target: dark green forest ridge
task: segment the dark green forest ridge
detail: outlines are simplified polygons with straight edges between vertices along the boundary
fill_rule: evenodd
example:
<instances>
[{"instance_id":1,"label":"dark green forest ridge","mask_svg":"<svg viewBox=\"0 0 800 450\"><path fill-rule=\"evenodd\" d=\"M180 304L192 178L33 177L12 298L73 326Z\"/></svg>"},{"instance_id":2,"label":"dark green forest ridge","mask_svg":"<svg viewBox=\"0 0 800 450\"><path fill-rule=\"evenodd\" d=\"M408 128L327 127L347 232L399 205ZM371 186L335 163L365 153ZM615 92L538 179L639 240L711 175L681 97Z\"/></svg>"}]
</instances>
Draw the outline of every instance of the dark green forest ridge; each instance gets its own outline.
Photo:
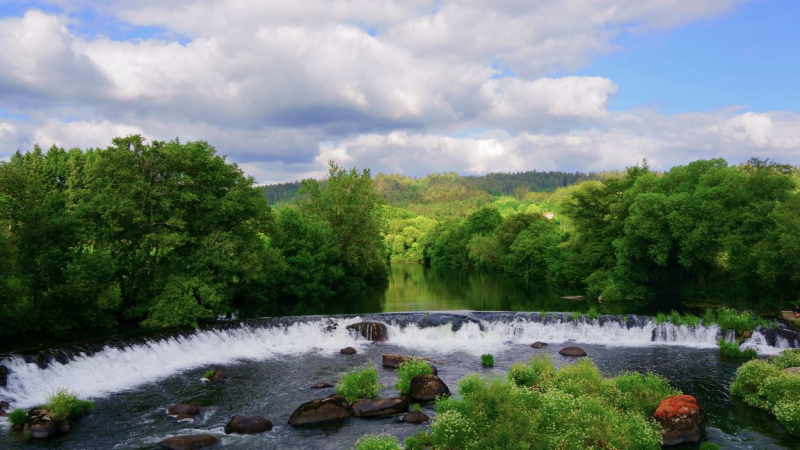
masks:
<instances>
[{"instance_id":1,"label":"dark green forest ridge","mask_svg":"<svg viewBox=\"0 0 800 450\"><path fill-rule=\"evenodd\" d=\"M656 303L665 298L708 299L736 306L775 310L797 299L800 285L800 180L796 168L757 159L735 167L720 159L698 161L657 174L643 164L617 173L583 174L556 172L530 172L469 177L446 174L414 179L398 175L371 176L369 170L343 169L331 163L327 180L260 188L206 142L145 142L139 135L114 139L110 148L89 150L52 148L17 154L0 164L0 339L22 341L27 333L56 336L75 330L134 324L152 328L198 324L239 305L290 304L306 299L340 301L336 294L386 282L388 262L414 262L436 265L477 266L530 280L564 285L606 302L647 301Z\"/></svg>"}]
</instances>

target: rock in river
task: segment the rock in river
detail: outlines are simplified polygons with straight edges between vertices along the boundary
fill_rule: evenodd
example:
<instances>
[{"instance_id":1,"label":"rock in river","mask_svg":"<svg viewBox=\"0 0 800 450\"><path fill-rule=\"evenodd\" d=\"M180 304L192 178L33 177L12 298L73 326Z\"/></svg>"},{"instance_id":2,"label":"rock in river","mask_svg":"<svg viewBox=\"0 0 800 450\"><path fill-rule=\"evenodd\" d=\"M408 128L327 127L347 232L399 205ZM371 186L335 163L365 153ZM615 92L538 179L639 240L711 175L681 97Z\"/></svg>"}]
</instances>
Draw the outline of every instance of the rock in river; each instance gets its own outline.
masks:
<instances>
[{"instance_id":1,"label":"rock in river","mask_svg":"<svg viewBox=\"0 0 800 450\"><path fill-rule=\"evenodd\" d=\"M227 379L227 374L221 371L215 370L212 375L208 377L209 382L212 383L216 383L221 382Z\"/></svg>"},{"instance_id":2,"label":"rock in river","mask_svg":"<svg viewBox=\"0 0 800 450\"><path fill-rule=\"evenodd\" d=\"M408 411L409 404L407 397L400 397L396 398L371 400L358 400L351 405L355 415L359 417L372 417L402 413Z\"/></svg>"},{"instance_id":3,"label":"rock in river","mask_svg":"<svg viewBox=\"0 0 800 450\"><path fill-rule=\"evenodd\" d=\"M418 375L411 380L410 389L410 395L412 399L420 401L430 401L435 400L437 396L446 395L450 395L449 389L444 382L435 375Z\"/></svg>"},{"instance_id":4,"label":"rock in river","mask_svg":"<svg viewBox=\"0 0 800 450\"><path fill-rule=\"evenodd\" d=\"M408 423L419 424L427 422L430 418L428 416L420 411L412 411L407 413L403 416L402 421Z\"/></svg>"},{"instance_id":5,"label":"rock in river","mask_svg":"<svg viewBox=\"0 0 800 450\"><path fill-rule=\"evenodd\" d=\"M372 341L386 341L388 338L388 331L385 324L378 322L360 322L346 326L346 329L357 331L365 338Z\"/></svg>"},{"instance_id":6,"label":"rock in river","mask_svg":"<svg viewBox=\"0 0 800 450\"><path fill-rule=\"evenodd\" d=\"M168 415L177 416L178 419L182 419L193 418L201 414L208 409L197 405L183 404L176 404L168 407Z\"/></svg>"},{"instance_id":7,"label":"rock in river","mask_svg":"<svg viewBox=\"0 0 800 450\"><path fill-rule=\"evenodd\" d=\"M677 395L664 398L660 403L653 416L662 428L663 445L669 446L684 443L693 443L700 442L705 429L706 415L704 410L695 397L688 395Z\"/></svg>"},{"instance_id":8,"label":"rock in river","mask_svg":"<svg viewBox=\"0 0 800 450\"><path fill-rule=\"evenodd\" d=\"M301 404L292 414L288 423L293 426L329 421L331 420L344 419L353 415L350 405L344 397L340 395L333 395L323 399L317 399Z\"/></svg>"},{"instance_id":9,"label":"rock in river","mask_svg":"<svg viewBox=\"0 0 800 450\"><path fill-rule=\"evenodd\" d=\"M340 352L341 354L350 355L356 354L358 352L352 347L347 347L340 350Z\"/></svg>"},{"instance_id":10,"label":"rock in river","mask_svg":"<svg viewBox=\"0 0 800 450\"><path fill-rule=\"evenodd\" d=\"M266 417L251 415L235 415L225 427L225 433L228 434L234 433L241 434L255 434L270 431L273 427L272 422Z\"/></svg>"},{"instance_id":11,"label":"rock in river","mask_svg":"<svg viewBox=\"0 0 800 450\"><path fill-rule=\"evenodd\" d=\"M382 354L382 364L384 368L390 368L395 369L401 364L407 361L415 359L422 359L417 357L401 355L393 354ZM437 367L430 363L428 363L432 370L432 375L438 375Z\"/></svg>"},{"instance_id":12,"label":"rock in river","mask_svg":"<svg viewBox=\"0 0 800 450\"><path fill-rule=\"evenodd\" d=\"M217 438L211 435L203 434L204 435L180 436L170 437L160 442L159 444L162 448L170 450L193 450L208 447L214 445L218 442Z\"/></svg>"},{"instance_id":13,"label":"rock in river","mask_svg":"<svg viewBox=\"0 0 800 450\"><path fill-rule=\"evenodd\" d=\"M560 350L559 354L570 357L584 357L588 354L582 349L578 347L566 347Z\"/></svg>"},{"instance_id":14,"label":"rock in river","mask_svg":"<svg viewBox=\"0 0 800 450\"><path fill-rule=\"evenodd\" d=\"M548 346L548 344L540 341L537 341L532 344L531 345L532 348L539 348Z\"/></svg>"},{"instance_id":15,"label":"rock in river","mask_svg":"<svg viewBox=\"0 0 800 450\"><path fill-rule=\"evenodd\" d=\"M311 386L311 389L320 389L329 388L333 387L333 385L327 382L319 382Z\"/></svg>"}]
</instances>

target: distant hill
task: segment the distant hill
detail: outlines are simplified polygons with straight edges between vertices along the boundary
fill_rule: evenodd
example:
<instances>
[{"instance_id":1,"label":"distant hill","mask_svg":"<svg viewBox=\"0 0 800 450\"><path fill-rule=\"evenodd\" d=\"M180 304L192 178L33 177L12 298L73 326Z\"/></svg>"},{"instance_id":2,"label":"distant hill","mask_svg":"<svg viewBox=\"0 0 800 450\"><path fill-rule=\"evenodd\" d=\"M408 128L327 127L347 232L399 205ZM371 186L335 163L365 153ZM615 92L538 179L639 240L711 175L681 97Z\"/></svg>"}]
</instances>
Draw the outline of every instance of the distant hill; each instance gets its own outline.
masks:
<instances>
[{"instance_id":1,"label":"distant hill","mask_svg":"<svg viewBox=\"0 0 800 450\"><path fill-rule=\"evenodd\" d=\"M605 178L606 174L556 171L528 171L513 173L491 173L481 176L460 176L455 173L433 174L420 178L416 178L395 174L379 174L375 176L376 188L381 196L392 206L406 206L412 203L431 203L464 200L470 198L509 195L521 198L528 192L546 192L587 180ZM264 194L271 205L291 202L299 193L301 181L296 181L263 186Z\"/></svg>"}]
</instances>

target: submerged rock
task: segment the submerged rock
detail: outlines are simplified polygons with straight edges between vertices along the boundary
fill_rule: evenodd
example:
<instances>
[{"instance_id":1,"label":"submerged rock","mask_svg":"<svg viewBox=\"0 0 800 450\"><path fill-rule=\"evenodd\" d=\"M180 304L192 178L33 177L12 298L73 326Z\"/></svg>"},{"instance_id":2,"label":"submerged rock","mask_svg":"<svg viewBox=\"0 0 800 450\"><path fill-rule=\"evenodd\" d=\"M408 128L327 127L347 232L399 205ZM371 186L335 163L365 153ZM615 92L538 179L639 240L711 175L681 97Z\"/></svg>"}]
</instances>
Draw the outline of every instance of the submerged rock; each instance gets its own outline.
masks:
<instances>
[{"instance_id":1,"label":"submerged rock","mask_svg":"<svg viewBox=\"0 0 800 450\"><path fill-rule=\"evenodd\" d=\"M0 409L4 409L6 410L10 409L10 404L6 401L0 401Z\"/></svg>"},{"instance_id":2,"label":"submerged rock","mask_svg":"<svg viewBox=\"0 0 800 450\"><path fill-rule=\"evenodd\" d=\"M333 385L329 383L325 382L319 382L309 387L312 389L320 389L329 388L333 387Z\"/></svg>"},{"instance_id":3,"label":"submerged rock","mask_svg":"<svg viewBox=\"0 0 800 450\"><path fill-rule=\"evenodd\" d=\"M385 324L378 322L360 322L346 326L346 329L356 331L360 333L365 338L372 341L386 341L388 338L388 331Z\"/></svg>"},{"instance_id":4,"label":"submerged rock","mask_svg":"<svg viewBox=\"0 0 800 450\"><path fill-rule=\"evenodd\" d=\"M272 422L266 417L251 415L235 415L225 427L225 433L228 434L234 433L241 434L255 434L270 431L273 427Z\"/></svg>"},{"instance_id":5,"label":"submerged rock","mask_svg":"<svg viewBox=\"0 0 800 450\"><path fill-rule=\"evenodd\" d=\"M202 407L197 405L185 404L176 404L168 407L168 415L175 416L179 419L193 418L205 412L209 408Z\"/></svg>"},{"instance_id":6,"label":"submerged rock","mask_svg":"<svg viewBox=\"0 0 800 450\"><path fill-rule=\"evenodd\" d=\"M410 397L415 400L422 401L430 401L435 400L437 396L450 395L449 387L437 376L424 374L425 375L418 375L411 380L410 387Z\"/></svg>"},{"instance_id":7,"label":"submerged rock","mask_svg":"<svg viewBox=\"0 0 800 450\"><path fill-rule=\"evenodd\" d=\"M293 426L317 423L322 422L347 418L353 415L352 409L346 399L340 395L333 395L323 399L316 399L302 404L294 411L289 419L288 424Z\"/></svg>"},{"instance_id":8,"label":"submerged rock","mask_svg":"<svg viewBox=\"0 0 800 450\"><path fill-rule=\"evenodd\" d=\"M426 422L430 419L428 416L420 411L412 411L405 414L402 419L403 422L415 424L421 424Z\"/></svg>"},{"instance_id":9,"label":"submerged rock","mask_svg":"<svg viewBox=\"0 0 800 450\"><path fill-rule=\"evenodd\" d=\"M0 387L6 387L7 383L7 379L10 372L10 370L4 365L0 365Z\"/></svg>"},{"instance_id":10,"label":"submerged rock","mask_svg":"<svg viewBox=\"0 0 800 450\"><path fill-rule=\"evenodd\" d=\"M532 344L531 345L532 348L539 348L548 346L548 344L540 341L537 341Z\"/></svg>"},{"instance_id":11,"label":"submerged rock","mask_svg":"<svg viewBox=\"0 0 800 450\"><path fill-rule=\"evenodd\" d=\"M653 416L662 428L663 445L668 446L684 443L693 443L700 442L705 429L706 419L706 413L695 397L688 395L677 395L664 398L660 403Z\"/></svg>"},{"instance_id":12,"label":"submerged rock","mask_svg":"<svg viewBox=\"0 0 800 450\"><path fill-rule=\"evenodd\" d=\"M371 400L358 400L351 405L355 415L359 417L372 417L402 413L408 411L409 404L407 397L400 397L396 398Z\"/></svg>"},{"instance_id":13,"label":"submerged rock","mask_svg":"<svg viewBox=\"0 0 800 450\"><path fill-rule=\"evenodd\" d=\"M358 352L352 347L347 347L340 350L341 355L342 354L349 355L355 354Z\"/></svg>"},{"instance_id":14,"label":"submerged rock","mask_svg":"<svg viewBox=\"0 0 800 450\"><path fill-rule=\"evenodd\" d=\"M206 434L201 435L185 436L177 436L168 438L160 442L159 444L162 448L170 450L191 450L203 448L214 445L219 441L216 437Z\"/></svg>"},{"instance_id":15,"label":"submerged rock","mask_svg":"<svg viewBox=\"0 0 800 450\"><path fill-rule=\"evenodd\" d=\"M558 354L569 357L584 357L588 354L582 349L578 347L570 346L572 347L566 347L560 350Z\"/></svg>"}]
</instances>

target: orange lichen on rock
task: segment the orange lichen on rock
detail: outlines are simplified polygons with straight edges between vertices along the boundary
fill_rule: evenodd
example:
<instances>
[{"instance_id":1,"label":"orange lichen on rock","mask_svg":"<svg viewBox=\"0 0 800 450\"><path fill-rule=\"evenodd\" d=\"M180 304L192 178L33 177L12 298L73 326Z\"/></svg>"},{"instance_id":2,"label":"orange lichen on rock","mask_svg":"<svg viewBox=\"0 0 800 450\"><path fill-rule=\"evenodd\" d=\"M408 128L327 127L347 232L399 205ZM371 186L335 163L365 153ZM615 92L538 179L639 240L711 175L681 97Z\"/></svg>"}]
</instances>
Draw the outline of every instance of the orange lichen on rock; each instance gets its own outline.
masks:
<instances>
[{"instance_id":1,"label":"orange lichen on rock","mask_svg":"<svg viewBox=\"0 0 800 450\"><path fill-rule=\"evenodd\" d=\"M696 410L700 409L700 405L695 397L690 395L677 395L675 396L667 397L660 403L653 417L657 419L667 419L675 417L675 416L688 414Z\"/></svg>"}]
</instances>

